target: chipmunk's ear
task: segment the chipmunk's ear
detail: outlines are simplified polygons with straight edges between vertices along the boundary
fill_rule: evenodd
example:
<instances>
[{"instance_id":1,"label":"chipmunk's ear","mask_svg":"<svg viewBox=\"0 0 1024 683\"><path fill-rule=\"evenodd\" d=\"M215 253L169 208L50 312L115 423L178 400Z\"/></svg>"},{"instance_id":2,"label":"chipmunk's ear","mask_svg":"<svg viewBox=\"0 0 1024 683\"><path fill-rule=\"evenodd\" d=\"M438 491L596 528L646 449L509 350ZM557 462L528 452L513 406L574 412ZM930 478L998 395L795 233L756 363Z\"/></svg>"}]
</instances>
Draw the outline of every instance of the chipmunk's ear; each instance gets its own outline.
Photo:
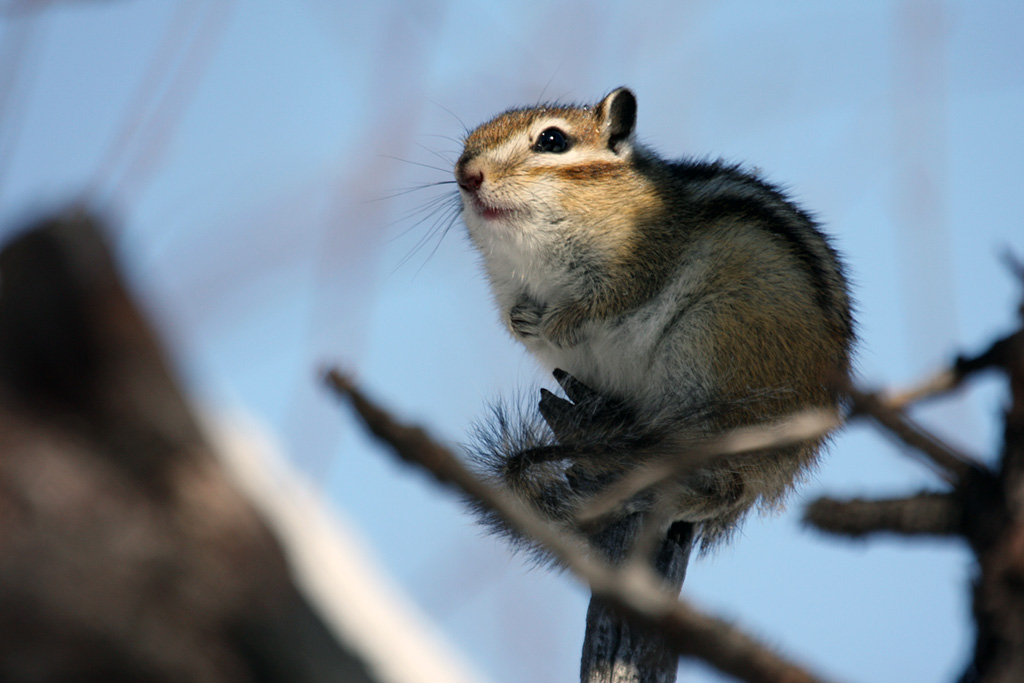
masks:
<instances>
[{"instance_id":1,"label":"chipmunk's ear","mask_svg":"<svg viewBox=\"0 0 1024 683\"><path fill-rule=\"evenodd\" d=\"M606 96L596 108L595 113L598 119L602 137L608 148L617 154L622 154L632 148L633 136L636 120L637 105L635 96L628 88L620 87Z\"/></svg>"}]
</instances>

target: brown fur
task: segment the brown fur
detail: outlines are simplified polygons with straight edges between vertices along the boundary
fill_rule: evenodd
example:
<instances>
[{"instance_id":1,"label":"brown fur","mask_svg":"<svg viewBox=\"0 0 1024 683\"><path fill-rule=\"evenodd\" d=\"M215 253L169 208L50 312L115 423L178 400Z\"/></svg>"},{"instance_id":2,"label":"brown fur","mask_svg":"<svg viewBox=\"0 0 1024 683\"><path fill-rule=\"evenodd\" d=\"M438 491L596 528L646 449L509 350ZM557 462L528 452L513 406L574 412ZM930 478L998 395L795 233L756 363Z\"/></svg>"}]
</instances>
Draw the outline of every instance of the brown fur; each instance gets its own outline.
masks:
<instances>
[{"instance_id":1,"label":"brown fur","mask_svg":"<svg viewBox=\"0 0 1024 683\"><path fill-rule=\"evenodd\" d=\"M812 219L775 188L746 171L719 163L668 162L634 143L635 97L621 88L593 107L547 106L507 111L470 133L456 168L471 236L481 251L497 300L512 332L544 361L558 366L651 420L672 420L674 415L703 414L699 423L680 419L683 440L713 436L734 428L775 421L803 408L837 408L833 380L849 372L853 333L847 284L838 257ZM702 518L706 540L722 536L758 500L775 506L801 471L815 460L821 439L796 447L720 463L677 489L679 515ZM570 459L574 466L622 474L639 463L630 455L612 463ZM553 127L566 136L566 150L539 148L538 135ZM663 311L658 305L672 288L681 288L676 310ZM478 217L480 207L509 211L506 222ZM600 341L632 326L638 331L617 346ZM638 425L640 431L671 433L671 425ZM615 372L631 362L639 375ZM509 482L515 490L535 490L535 486ZM651 346L644 329L661 334Z\"/></svg>"}]
</instances>

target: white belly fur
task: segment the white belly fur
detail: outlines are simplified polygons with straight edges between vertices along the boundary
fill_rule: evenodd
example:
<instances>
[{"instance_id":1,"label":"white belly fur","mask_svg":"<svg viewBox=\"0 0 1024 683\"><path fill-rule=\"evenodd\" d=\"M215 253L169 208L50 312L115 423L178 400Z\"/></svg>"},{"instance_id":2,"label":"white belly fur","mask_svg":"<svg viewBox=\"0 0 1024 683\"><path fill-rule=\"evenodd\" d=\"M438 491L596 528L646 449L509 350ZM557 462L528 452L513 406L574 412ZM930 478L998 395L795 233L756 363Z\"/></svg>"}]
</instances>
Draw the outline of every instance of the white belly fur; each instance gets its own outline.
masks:
<instances>
[{"instance_id":1,"label":"white belly fur","mask_svg":"<svg viewBox=\"0 0 1024 683\"><path fill-rule=\"evenodd\" d=\"M583 341L573 347L559 348L542 339L534 339L527 343L528 348L547 370L562 369L599 392L628 400L640 407L653 408L668 407L665 403L698 405L707 396L700 388L709 386L706 354L696 353L697 340L705 331L698 311L679 313L692 304L697 278L692 265L683 269L674 282L655 298L637 309L614 318L590 323L583 330Z\"/></svg>"}]
</instances>

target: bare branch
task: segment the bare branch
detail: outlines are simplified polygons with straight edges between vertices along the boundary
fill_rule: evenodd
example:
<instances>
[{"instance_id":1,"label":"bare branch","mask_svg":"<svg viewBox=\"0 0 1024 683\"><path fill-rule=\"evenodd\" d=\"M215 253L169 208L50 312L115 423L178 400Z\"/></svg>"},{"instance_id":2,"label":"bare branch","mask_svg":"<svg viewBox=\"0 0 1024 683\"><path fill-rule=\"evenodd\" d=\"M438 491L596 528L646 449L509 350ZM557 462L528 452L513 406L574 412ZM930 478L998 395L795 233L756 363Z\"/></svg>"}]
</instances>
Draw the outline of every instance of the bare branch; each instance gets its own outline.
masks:
<instances>
[{"instance_id":1,"label":"bare branch","mask_svg":"<svg viewBox=\"0 0 1024 683\"><path fill-rule=\"evenodd\" d=\"M679 649L680 654L698 657L736 678L753 683L809 683L822 680L801 667L786 660L727 621L710 616L691 607L681 600L658 624L662 631Z\"/></svg>"},{"instance_id":2,"label":"bare branch","mask_svg":"<svg viewBox=\"0 0 1024 683\"><path fill-rule=\"evenodd\" d=\"M727 622L698 612L661 587L650 567L637 563L630 563L620 569L614 569L582 551L582 539L572 539L504 492L482 482L448 449L435 442L423 429L402 424L368 398L345 376L335 369L326 374L326 381L339 395L347 399L372 433L389 446L405 461L426 468L439 482L456 487L499 514L514 528L533 537L574 574L589 585L595 597L612 604L629 618L644 626L657 629L679 654L701 658L726 673L751 683L812 683L823 680L798 665L787 660Z\"/></svg>"},{"instance_id":3,"label":"bare branch","mask_svg":"<svg viewBox=\"0 0 1024 683\"><path fill-rule=\"evenodd\" d=\"M1011 345L1017 343L1022 333L1018 331L994 341L984 352L975 356L958 356L952 367L945 369L909 388L879 396L879 400L887 408L893 410L901 410L912 404L939 396L950 392L961 386L966 379L980 371L996 367L1005 367Z\"/></svg>"},{"instance_id":4,"label":"bare branch","mask_svg":"<svg viewBox=\"0 0 1024 683\"><path fill-rule=\"evenodd\" d=\"M962 481L973 472L988 472L987 467L977 459L954 448L929 431L922 428L900 411L888 407L883 399L877 394L863 391L851 385L844 388L852 403L852 414L861 414L869 417L900 441L924 457L925 461L935 469L938 475L948 482L955 484Z\"/></svg>"},{"instance_id":5,"label":"bare branch","mask_svg":"<svg viewBox=\"0 0 1024 683\"><path fill-rule=\"evenodd\" d=\"M1001 252L1001 259L1006 267L1017 280L1020 285L1024 288L1024 261L1008 246Z\"/></svg>"},{"instance_id":6,"label":"bare branch","mask_svg":"<svg viewBox=\"0 0 1024 683\"><path fill-rule=\"evenodd\" d=\"M842 422L833 412L822 410L806 410L771 424L738 428L698 446L682 447L679 451L630 473L595 497L578 515L578 523L588 526L613 511L625 501L647 488L678 479L707 465L710 460L728 456L757 455L766 451L822 437Z\"/></svg>"},{"instance_id":7,"label":"bare branch","mask_svg":"<svg viewBox=\"0 0 1024 683\"><path fill-rule=\"evenodd\" d=\"M955 494L924 492L911 497L895 499L859 499L839 500L825 497L815 500L805 509L803 522L820 530L838 535L859 538L872 533L887 532L906 535L957 535L963 532L963 512L959 497Z\"/></svg>"},{"instance_id":8,"label":"bare branch","mask_svg":"<svg viewBox=\"0 0 1024 683\"><path fill-rule=\"evenodd\" d=\"M944 369L920 381L916 384L901 390L887 392L879 397L884 406L893 410L902 410L913 404L951 392L961 385L963 376L958 373L954 367Z\"/></svg>"},{"instance_id":9,"label":"bare branch","mask_svg":"<svg viewBox=\"0 0 1024 683\"><path fill-rule=\"evenodd\" d=\"M983 353L973 356L958 356L951 368L945 369L914 386L902 391L892 393L882 398L883 403L888 407L895 410L903 409L911 404L947 393L956 389L970 376L980 371L996 367L1008 369L1009 359L1013 357L1013 349L1021 345L1024 331L1019 330L996 340ZM1004 265L1019 282L1024 286L1024 263L1008 246L1001 255ZM1020 307L1020 313L1024 317L1024 302Z\"/></svg>"}]
</instances>

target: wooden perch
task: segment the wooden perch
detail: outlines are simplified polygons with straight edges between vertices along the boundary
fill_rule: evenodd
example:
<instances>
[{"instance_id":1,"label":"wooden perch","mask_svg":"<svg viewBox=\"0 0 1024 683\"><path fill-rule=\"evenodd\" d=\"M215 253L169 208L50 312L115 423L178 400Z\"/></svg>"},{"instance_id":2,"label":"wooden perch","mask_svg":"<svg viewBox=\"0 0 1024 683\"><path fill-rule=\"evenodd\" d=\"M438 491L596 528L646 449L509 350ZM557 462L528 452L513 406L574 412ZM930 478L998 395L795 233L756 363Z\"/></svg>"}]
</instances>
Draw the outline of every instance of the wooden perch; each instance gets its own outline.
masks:
<instances>
[{"instance_id":1,"label":"wooden perch","mask_svg":"<svg viewBox=\"0 0 1024 683\"><path fill-rule=\"evenodd\" d=\"M376 681L357 656L339 643L295 587L280 547L246 500L228 483L178 387L155 336L124 288L95 221L81 212L39 222L0 252L0 621L0 679L14 681L282 682Z\"/></svg>"},{"instance_id":2,"label":"wooden perch","mask_svg":"<svg viewBox=\"0 0 1024 683\"><path fill-rule=\"evenodd\" d=\"M349 377L336 370L330 370L325 380L340 396L348 400L369 431L386 444L404 461L427 470L438 482L458 490L499 514L514 528L540 542L558 561L589 586L598 605L588 619L599 621L611 614L623 615L636 625L637 632L655 633L666 648L678 655L698 658L728 674L752 683L810 683L823 680L799 665L788 660L726 621L701 613L677 598L672 586L664 587L649 566L636 562L613 568L582 550L580 542L558 531L544 519L505 493L481 481L449 449L437 443L424 429L402 423L364 394ZM656 643L654 653L660 652L661 645Z\"/></svg>"}]
</instances>

